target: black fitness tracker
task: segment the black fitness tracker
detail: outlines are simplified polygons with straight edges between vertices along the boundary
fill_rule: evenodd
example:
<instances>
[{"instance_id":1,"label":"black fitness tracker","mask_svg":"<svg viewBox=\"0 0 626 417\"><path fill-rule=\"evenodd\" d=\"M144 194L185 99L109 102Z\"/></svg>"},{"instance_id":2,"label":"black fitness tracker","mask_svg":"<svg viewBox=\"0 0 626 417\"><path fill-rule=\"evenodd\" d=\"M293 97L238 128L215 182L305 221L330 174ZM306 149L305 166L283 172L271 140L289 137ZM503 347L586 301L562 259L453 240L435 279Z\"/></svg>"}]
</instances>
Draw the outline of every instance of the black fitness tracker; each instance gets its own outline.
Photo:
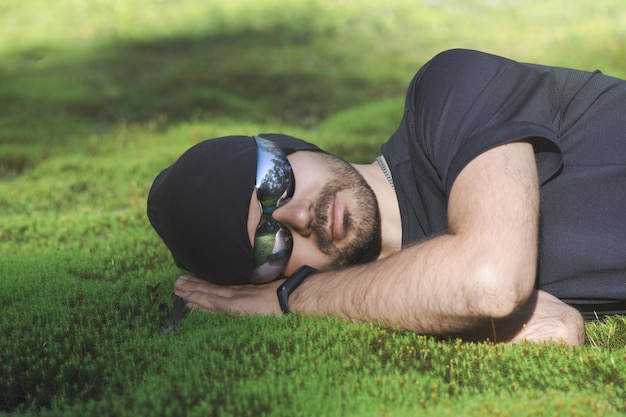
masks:
<instances>
[{"instance_id":1,"label":"black fitness tracker","mask_svg":"<svg viewBox=\"0 0 626 417\"><path fill-rule=\"evenodd\" d=\"M283 314L287 314L291 313L288 303L288 298L291 293L310 275L318 271L316 269L306 265L301 267L285 281L282 285L278 287L277 292L279 304Z\"/></svg>"}]
</instances>

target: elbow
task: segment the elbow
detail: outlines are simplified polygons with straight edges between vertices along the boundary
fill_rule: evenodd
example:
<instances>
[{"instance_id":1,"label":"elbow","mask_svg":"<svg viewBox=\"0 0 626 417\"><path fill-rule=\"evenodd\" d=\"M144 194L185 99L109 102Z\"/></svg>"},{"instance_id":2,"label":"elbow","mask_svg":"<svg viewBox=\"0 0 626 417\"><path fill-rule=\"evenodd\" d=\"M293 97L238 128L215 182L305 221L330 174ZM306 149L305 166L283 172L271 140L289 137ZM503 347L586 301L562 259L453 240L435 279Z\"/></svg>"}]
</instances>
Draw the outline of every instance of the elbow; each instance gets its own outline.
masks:
<instances>
[{"instance_id":1,"label":"elbow","mask_svg":"<svg viewBox=\"0 0 626 417\"><path fill-rule=\"evenodd\" d=\"M502 262L486 261L477 266L472 278L478 290L473 296L474 300L467 300L474 303L479 316L485 318L501 318L509 316L520 308L530 297L534 288L536 269L534 263L528 262L524 265L513 267L506 265Z\"/></svg>"}]
</instances>

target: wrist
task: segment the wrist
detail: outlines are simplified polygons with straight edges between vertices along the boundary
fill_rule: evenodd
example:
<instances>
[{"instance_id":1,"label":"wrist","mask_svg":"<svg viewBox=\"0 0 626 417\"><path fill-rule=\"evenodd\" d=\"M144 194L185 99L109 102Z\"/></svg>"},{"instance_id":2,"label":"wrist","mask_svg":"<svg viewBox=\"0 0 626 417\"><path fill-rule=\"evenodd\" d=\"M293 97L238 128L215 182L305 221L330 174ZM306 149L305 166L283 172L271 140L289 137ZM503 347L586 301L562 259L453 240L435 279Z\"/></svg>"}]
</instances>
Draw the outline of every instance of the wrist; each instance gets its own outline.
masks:
<instances>
[{"instance_id":1,"label":"wrist","mask_svg":"<svg viewBox=\"0 0 626 417\"><path fill-rule=\"evenodd\" d=\"M316 269L306 265L300 268L278 287L277 291L277 295L280 307L283 314L287 314L291 313L291 310L289 302L289 297L294 290L309 276L317 272Z\"/></svg>"}]
</instances>

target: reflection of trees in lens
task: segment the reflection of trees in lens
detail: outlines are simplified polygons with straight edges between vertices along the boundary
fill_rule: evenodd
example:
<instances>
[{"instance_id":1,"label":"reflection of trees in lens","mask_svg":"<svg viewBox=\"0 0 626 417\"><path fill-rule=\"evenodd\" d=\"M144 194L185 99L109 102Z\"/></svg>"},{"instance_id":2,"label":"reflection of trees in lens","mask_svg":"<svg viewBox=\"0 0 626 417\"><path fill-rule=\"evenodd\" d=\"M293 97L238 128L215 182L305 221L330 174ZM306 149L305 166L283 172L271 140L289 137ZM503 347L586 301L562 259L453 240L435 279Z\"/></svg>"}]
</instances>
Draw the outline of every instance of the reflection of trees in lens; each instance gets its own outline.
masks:
<instances>
[{"instance_id":1,"label":"reflection of trees in lens","mask_svg":"<svg viewBox=\"0 0 626 417\"><path fill-rule=\"evenodd\" d=\"M268 220L260 223L255 234L254 249L254 264L255 268L267 262L273 253L276 247L280 249L278 253L282 256L287 256L291 252L292 242L291 234L284 228L280 234L281 227L280 224L272 220ZM277 244L277 239L281 241Z\"/></svg>"},{"instance_id":2,"label":"reflection of trees in lens","mask_svg":"<svg viewBox=\"0 0 626 417\"><path fill-rule=\"evenodd\" d=\"M268 169L258 186L258 198L265 206L276 206L279 199L292 182L292 173L291 168L283 152L276 146L270 146L268 143L258 142L262 150L272 155L271 159L272 167ZM270 158L266 153L262 158Z\"/></svg>"},{"instance_id":3,"label":"reflection of trees in lens","mask_svg":"<svg viewBox=\"0 0 626 417\"><path fill-rule=\"evenodd\" d=\"M279 224L275 221L271 220L267 220L262 222L257 226L257 230L256 232L257 236L260 235L272 235L272 236L276 234L280 228Z\"/></svg>"},{"instance_id":4,"label":"reflection of trees in lens","mask_svg":"<svg viewBox=\"0 0 626 417\"><path fill-rule=\"evenodd\" d=\"M259 224L255 235L254 250L254 257L255 267L261 265L267 261L267 257L272 254L274 247L276 234L280 228L279 224L274 221L266 221Z\"/></svg>"},{"instance_id":5,"label":"reflection of trees in lens","mask_svg":"<svg viewBox=\"0 0 626 417\"><path fill-rule=\"evenodd\" d=\"M268 257L272 252L274 247L275 241L275 235L264 235L255 237L254 256L254 266L257 267L265 263L266 263Z\"/></svg>"}]
</instances>

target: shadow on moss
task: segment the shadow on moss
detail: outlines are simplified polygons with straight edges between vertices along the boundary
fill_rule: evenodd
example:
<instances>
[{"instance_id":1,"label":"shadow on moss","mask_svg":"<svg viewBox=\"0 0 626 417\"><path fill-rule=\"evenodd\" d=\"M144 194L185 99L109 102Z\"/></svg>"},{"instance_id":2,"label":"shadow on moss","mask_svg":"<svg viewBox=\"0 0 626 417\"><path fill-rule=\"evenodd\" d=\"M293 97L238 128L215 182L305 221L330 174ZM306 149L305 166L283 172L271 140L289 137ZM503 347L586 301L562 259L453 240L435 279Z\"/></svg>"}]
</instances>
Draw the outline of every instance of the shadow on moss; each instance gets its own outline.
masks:
<instances>
[{"instance_id":1,"label":"shadow on moss","mask_svg":"<svg viewBox=\"0 0 626 417\"><path fill-rule=\"evenodd\" d=\"M101 132L116 123L153 120L165 114L167 125L195 118L228 117L263 123L268 121L303 127L312 127L333 113L369 101L397 95L404 87L399 81L373 83L350 72L350 60L331 52L322 45L330 39L312 40L296 32L290 32L279 28L269 32L246 31L229 35L206 37L184 37L107 45L84 51L43 49L7 57L11 64L3 75L4 87L0 88L0 103L4 109L3 119L0 123L0 138L1 142L60 144L77 137L84 139L90 134Z\"/></svg>"}]
</instances>

